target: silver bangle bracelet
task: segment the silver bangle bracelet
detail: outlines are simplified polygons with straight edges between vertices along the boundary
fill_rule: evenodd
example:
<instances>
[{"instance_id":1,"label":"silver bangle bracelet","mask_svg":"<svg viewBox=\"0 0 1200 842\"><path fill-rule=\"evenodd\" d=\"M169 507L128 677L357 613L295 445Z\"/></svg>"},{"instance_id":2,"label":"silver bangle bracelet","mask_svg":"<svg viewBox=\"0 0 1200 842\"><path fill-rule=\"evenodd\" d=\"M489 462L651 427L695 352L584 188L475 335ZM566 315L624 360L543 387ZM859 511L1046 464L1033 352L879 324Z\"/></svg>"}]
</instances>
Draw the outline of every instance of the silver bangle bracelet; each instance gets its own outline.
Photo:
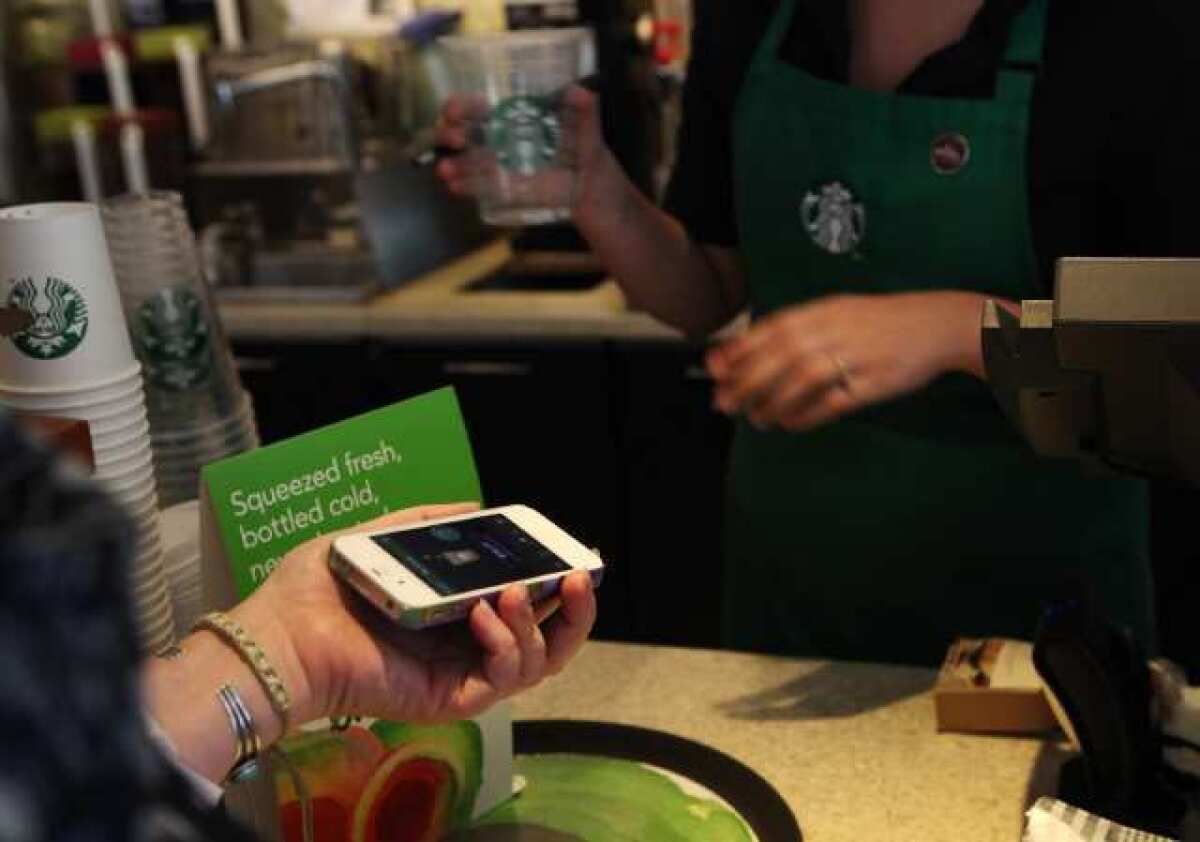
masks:
<instances>
[{"instance_id":1,"label":"silver bangle bracelet","mask_svg":"<svg viewBox=\"0 0 1200 842\"><path fill-rule=\"evenodd\" d=\"M217 695L227 716L236 744L234 763L227 777L227 782L236 783L256 777L259 770L259 755L261 751L261 741L254 724L253 718L246 704L235 688L229 684L223 684L218 688Z\"/></svg>"}]
</instances>

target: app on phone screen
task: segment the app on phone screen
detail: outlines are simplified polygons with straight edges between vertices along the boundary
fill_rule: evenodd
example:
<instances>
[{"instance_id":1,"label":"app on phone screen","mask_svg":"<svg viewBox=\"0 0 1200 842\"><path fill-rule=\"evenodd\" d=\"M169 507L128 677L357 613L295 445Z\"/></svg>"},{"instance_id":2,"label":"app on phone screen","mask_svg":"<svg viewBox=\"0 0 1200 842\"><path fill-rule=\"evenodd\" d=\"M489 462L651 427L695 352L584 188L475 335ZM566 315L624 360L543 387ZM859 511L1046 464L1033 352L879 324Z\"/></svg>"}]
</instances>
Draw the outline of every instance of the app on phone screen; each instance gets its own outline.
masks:
<instances>
[{"instance_id":1,"label":"app on phone screen","mask_svg":"<svg viewBox=\"0 0 1200 842\"><path fill-rule=\"evenodd\" d=\"M450 523L372 536L377 544L415 574L441 597L499 586L511 582L570 570L569 565L504 515L497 514Z\"/></svg>"}]
</instances>

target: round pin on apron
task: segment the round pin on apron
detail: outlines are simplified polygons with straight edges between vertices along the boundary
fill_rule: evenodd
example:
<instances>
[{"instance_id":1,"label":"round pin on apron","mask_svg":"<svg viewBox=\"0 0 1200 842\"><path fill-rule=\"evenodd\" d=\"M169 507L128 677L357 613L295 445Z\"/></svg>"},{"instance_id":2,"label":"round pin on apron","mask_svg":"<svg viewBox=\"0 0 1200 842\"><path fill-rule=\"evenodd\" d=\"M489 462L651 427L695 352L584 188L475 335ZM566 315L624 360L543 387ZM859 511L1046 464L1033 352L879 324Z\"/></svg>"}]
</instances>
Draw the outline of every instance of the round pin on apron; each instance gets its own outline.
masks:
<instances>
[{"instance_id":1,"label":"round pin on apron","mask_svg":"<svg viewBox=\"0 0 1200 842\"><path fill-rule=\"evenodd\" d=\"M970 144L966 136L957 132L951 132L940 135L934 139L931 145L930 160L934 172L940 175L954 175L961 171L968 163L970 159Z\"/></svg>"},{"instance_id":2,"label":"round pin on apron","mask_svg":"<svg viewBox=\"0 0 1200 842\"><path fill-rule=\"evenodd\" d=\"M851 188L842 181L828 181L807 191L802 201L800 210L803 223L814 243L825 251L837 255L855 252L866 233L866 211L862 203L857 201Z\"/></svg>"}]
</instances>

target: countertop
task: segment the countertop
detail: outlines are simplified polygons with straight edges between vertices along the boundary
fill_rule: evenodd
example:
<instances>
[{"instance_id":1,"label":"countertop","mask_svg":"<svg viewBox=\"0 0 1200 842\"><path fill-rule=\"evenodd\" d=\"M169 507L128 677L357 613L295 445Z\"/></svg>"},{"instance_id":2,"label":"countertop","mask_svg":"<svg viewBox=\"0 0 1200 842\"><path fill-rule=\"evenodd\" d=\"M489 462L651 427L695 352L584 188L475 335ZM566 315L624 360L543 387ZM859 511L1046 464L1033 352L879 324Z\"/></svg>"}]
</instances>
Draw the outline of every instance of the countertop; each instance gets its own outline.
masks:
<instances>
[{"instance_id":1,"label":"countertop","mask_svg":"<svg viewBox=\"0 0 1200 842\"><path fill-rule=\"evenodd\" d=\"M221 300L219 307L224 327L231 338L245 340L285 340L323 342L364 339L433 341L447 339L499 340L528 338L569 340L614 339L680 341L682 335L645 314L631 311L617 285L611 280L585 291L508 291L463 293L463 287L501 267L514 255L506 240L500 240L399 288L360 302L298 301L294 303Z\"/></svg>"},{"instance_id":2,"label":"countertop","mask_svg":"<svg viewBox=\"0 0 1200 842\"><path fill-rule=\"evenodd\" d=\"M738 759L774 784L797 816L806 842L905 842L1017 842L1021 837L1024 810L1037 796L1051 794L1065 751L1054 744L1030 739L936 734L932 695L933 671L906 667L807 661L735 653L591 642L561 675L513 700L515 719L555 718L611 721L658 729L703 742Z\"/></svg>"}]
</instances>

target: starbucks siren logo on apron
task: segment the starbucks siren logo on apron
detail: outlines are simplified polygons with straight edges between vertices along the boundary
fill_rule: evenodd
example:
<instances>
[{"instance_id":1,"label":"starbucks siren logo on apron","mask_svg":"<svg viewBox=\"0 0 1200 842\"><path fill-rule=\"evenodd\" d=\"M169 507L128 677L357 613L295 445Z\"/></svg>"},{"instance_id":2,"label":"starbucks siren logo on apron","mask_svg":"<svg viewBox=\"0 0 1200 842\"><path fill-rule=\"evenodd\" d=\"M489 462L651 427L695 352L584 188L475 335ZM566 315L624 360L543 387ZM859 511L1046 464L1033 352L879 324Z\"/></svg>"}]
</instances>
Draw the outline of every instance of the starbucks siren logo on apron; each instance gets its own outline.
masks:
<instances>
[{"instance_id":1,"label":"starbucks siren logo on apron","mask_svg":"<svg viewBox=\"0 0 1200 842\"><path fill-rule=\"evenodd\" d=\"M556 111L552 109L548 98L517 96L503 101L494 108L483 126L487 144L495 152L501 168L525 175L531 175L555 161L562 137L561 121Z\"/></svg>"},{"instance_id":2,"label":"starbucks siren logo on apron","mask_svg":"<svg viewBox=\"0 0 1200 842\"><path fill-rule=\"evenodd\" d=\"M211 368L211 348L208 326L198 298L191 290L184 288L168 288L162 290L142 303L136 312L134 333L140 356L145 364L147 378L156 386L171 391L182 391L201 383L207 378Z\"/></svg>"},{"instance_id":3,"label":"starbucks siren logo on apron","mask_svg":"<svg viewBox=\"0 0 1200 842\"><path fill-rule=\"evenodd\" d=\"M800 208L802 220L811 238L817 246L834 255L848 254L856 251L865 234L866 215L864 206L855 200L852 190L841 181L831 181L809 190L805 195Z\"/></svg>"},{"instance_id":4,"label":"starbucks siren logo on apron","mask_svg":"<svg viewBox=\"0 0 1200 842\"><path fill-rule=\"evenodd\" d=\"M32 323L10 337L17 349L32 359L51 360L65 357L78 347L86 335L89 322L86 302L76 288L60 278L48 277L40 284L28 277L12 283L7 302L8 306L22 310L32 317Z\"/></svg>"}]
</instances>

